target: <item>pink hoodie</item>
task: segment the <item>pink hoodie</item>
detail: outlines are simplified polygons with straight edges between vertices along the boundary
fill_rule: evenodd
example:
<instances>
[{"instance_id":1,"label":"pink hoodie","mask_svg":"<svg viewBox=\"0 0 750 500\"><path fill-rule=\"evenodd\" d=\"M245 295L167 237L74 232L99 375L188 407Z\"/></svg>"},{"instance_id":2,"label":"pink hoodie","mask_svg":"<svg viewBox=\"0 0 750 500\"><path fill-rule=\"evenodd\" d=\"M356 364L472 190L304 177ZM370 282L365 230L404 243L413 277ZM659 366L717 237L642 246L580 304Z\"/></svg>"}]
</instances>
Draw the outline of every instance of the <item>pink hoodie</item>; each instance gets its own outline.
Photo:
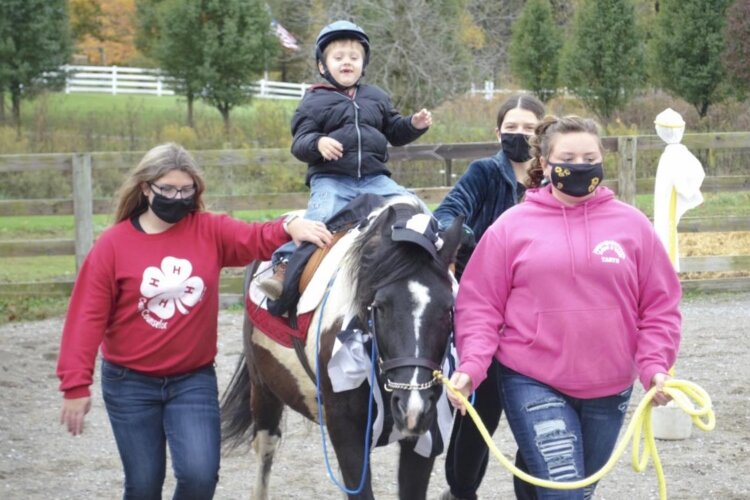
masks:
<instances>
[{"instance_id":1,"label":"pink hoodie","mask_svg":"<svg viewBox=\"0 0 750 500\"><path fill-rule=\"evenodd\" d=\"M567 207L554 198L549 187L526 191L526 201L506 211L486 232L472 255L461 280L456 305L456 339L461 371L470 375L475 389L484 378L493 355L504 365L573 397L592 398L613 395L625 389L639 376L644 387L648 388L654 375L668 370L674 363L680 340L681 318L679 307L681 288L667 254L647 218L635 208L616 200L609 189L600 186L593 198L574 207Z\"/></svg>"}]
</instances>

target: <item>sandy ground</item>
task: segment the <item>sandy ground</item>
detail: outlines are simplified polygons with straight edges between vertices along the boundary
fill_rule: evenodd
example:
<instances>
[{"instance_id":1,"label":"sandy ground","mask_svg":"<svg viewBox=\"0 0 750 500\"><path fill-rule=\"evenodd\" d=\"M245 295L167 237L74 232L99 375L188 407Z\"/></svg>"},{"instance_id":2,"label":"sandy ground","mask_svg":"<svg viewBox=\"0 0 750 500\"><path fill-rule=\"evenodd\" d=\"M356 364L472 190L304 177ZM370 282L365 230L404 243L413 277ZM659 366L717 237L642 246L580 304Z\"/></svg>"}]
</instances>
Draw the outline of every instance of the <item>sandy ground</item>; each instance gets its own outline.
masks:
<instances>
[{"instance_id":1,"label":"sandy ground","mask_svg":"<svg viewBox=\"0 0 750 500\"><path fill-rule=\"evenodd\" d=\"M83 437L72 438L57 422L61 398L54 373L62 318L30 323L14 323L0 327L0 499L107 499L121 497L121 470L109 424L101 401L98 379L94 387L94 402ZM670 499L750 499L750 389L750 293L700 296L683 301L685 333L678 366L678 376L701 384L712 397L718 421L715 431L706 434L694 427L692 437L683 441L658 441ZM273 498L342 498L326 477L318 429L295 414L287 412L284 425L285 435L275 462L271 486ZM625 456L599 486L597 499L658 499L657 480L651 467L641 475L630 468L630 447ZM249 498L254 481L256 460L253 452L238 450L223 459L216 499ZM220 317L220 342L217 363L221 388L226 386L241 349L241 313L223 311ZM396 446L377 449L373 454L373 482L378 498L396 498ZM491 467L480 491L481 498L512 498L511 476L496 463ZM428 496L435 499L445 487L443 460L439 457L433 475ZM504 420L494 440L508 455L514 450L512 440ZM631 406L631 411L644 392L637 388ZM165 498L171 497L172 479L165 486Z\"/></svg>"}]
</instances>

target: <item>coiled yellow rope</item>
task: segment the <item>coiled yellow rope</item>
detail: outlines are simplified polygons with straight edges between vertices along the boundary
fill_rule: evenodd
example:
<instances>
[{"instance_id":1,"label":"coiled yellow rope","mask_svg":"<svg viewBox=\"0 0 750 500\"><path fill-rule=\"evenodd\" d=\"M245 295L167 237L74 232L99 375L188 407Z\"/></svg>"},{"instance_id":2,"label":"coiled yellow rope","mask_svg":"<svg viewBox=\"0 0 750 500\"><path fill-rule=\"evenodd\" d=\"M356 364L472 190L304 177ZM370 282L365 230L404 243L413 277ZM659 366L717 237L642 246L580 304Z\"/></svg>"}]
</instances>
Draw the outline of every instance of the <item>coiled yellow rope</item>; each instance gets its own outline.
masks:
<instances>
[{"instance_id":1,"label":"coiled yellow rope","mask_svg":"<svg viewBox=\"0 0 750 500\"><path fill-rule=\"evenodd\" d=\"M626 431L607 462L599 471L584 479L568 482L560 482L537 478L520 470L497 449L489 433L475 410L469 402L441 372L435 371L434 376L450 390L463 404L492 453L501 464L513 474L527 482L540 487L559 489L578 489L596 482L611 470L624 452L629 438L633 437L632 466L638 472L644 471L651 456L659 483L659 495L661 500L666 500L667 495L665 478L657 450L651 422L651 402L656 389L652 388L646 393L636 409ZM694 424L703 431L712 431L715 426L715 418L709 395L699 385L684 380L670 379L665 382L664 392L672 397L677 406L690 415ZM643 453L639 454L641 433L643 433L644 441ZM695 407L691 401L695 402Z\"/></svg>"}]
</instances>

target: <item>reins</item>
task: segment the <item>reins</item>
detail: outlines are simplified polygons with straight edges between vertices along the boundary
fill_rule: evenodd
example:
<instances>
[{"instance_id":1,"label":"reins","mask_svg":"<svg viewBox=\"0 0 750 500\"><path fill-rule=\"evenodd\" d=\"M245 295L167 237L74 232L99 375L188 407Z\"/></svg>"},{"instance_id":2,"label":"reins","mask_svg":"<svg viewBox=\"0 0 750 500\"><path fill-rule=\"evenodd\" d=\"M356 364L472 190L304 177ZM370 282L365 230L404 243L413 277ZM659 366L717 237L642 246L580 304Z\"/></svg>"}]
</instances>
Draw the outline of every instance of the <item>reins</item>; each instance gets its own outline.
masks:
<instances>
[{"instance_id":1,"label":"reins","mask_svg":"<svg viewBox=\"0 0 750 500\"><path fill-rule=\"evenodd\" d=\"M501 464L514 475L527 482L539 487L568 490L582 488L598 481L611 470L624 452L629 439L633 437L632 465L635 471L643 472L648 464L650 456L653 460L659 487L659 496L661 500L666 500L667 494L665 477L657 450L651 422L652 399L657 388L652 388L646 393L634 412L630 424L606 464L598 471L584 479L568 482L560 482L537 478L515 467L512 462L499 451L478 414L463 394L459 392L442 372L436 370L434 376L442 383L461 401L483 438L490 451ZM684 380L670 379L665 384L664 392L671 396L678 407L690 415L694 424L703 431L712 431L716 423L710 397L703 388L694 383ZM644 439L644 453L639 454L641 433Z\"/></svg>"}]
</instances>

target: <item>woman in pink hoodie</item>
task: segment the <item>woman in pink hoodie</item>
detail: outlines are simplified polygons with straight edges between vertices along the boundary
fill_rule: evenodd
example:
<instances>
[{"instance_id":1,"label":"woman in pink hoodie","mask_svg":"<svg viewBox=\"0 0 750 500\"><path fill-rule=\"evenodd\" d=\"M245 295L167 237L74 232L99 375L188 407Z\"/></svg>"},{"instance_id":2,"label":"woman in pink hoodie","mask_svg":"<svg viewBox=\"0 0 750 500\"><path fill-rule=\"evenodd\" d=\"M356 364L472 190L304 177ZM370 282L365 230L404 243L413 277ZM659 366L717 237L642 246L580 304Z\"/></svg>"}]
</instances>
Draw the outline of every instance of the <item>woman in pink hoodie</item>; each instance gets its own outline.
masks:
<instances>
[{"instance_id":1,"label":"woman in pink hoodie","mask_svg":"<svg viewBox=\"0 0 750 500\"><path fill-rule=\"evenodd\" d=\"M534 168L551 181L547 186L527 191L526 202L508 210L484 233L463 274L456 305L456 339L460 364L451 381L466 395L481 383L493 357L502 365L499 389L507 417L523 458L533 476L560 481L574 481L591 475L606 463L616 443L636 377L646 389L657 386L656 405L669 401L662 388L678 351L681 322L679 307L681 287L668 257L648 219L634 207L616 200L611 190L601 186L603 149L595 121L572 116L562 118L546 117L531 140ZM537 489L538 498L591 498L595 485L576 490ZM450 399L462 413L466 410L455 397Z\"/></svg>"}]
</instances>

